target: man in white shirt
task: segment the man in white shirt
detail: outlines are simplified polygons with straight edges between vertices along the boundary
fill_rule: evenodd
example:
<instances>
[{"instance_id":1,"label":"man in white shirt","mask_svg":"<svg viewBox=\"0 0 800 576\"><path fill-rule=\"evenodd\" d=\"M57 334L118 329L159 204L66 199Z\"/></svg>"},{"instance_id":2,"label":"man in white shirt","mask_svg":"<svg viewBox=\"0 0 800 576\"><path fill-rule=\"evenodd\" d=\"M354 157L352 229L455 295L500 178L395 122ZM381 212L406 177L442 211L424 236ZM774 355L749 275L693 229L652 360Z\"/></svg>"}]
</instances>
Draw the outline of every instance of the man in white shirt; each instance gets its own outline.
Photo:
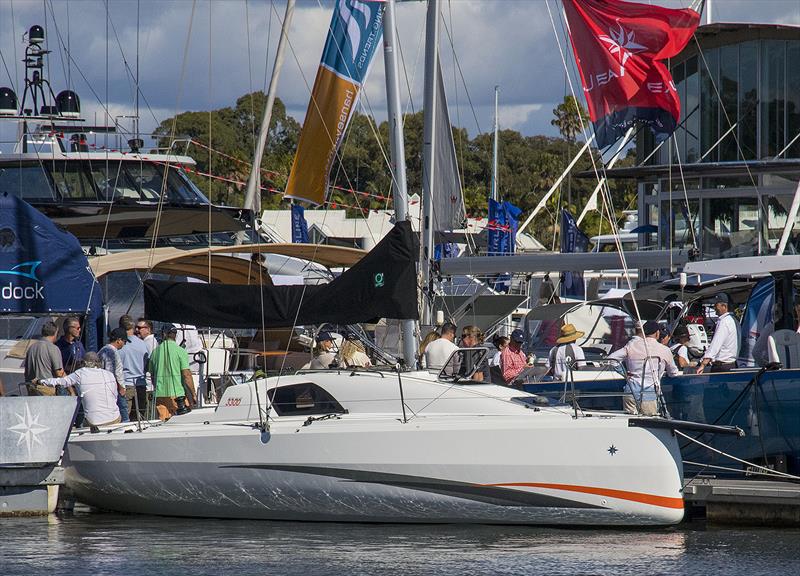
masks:
<instances>
[{"instance_id":1,"label":"man in white shirt","mask_svg":"<svg viewBox=\"0 0 800 576\"><path fill-rule=\"evenodd\" d=\"M586 333L577 330L573 324L566 324L561 327L560 336L556 341L556 345L550 351L545 364L554 380L560 381L566 378L568 366L573 370L581 370L580 361L585 361L585 356L581 347L575 342Z\"/></svg>"},{"instance_id":2,"label":"man in white shirt","mask_svg":"<svg viewBox=\"0 0 800 576\"><path fill-rule=\"evenodd\" d=\"M38 379L39 384L53 387L58 385L66 387L73 386L77 389L85 412L85 423L90 426L97 426L116 423L120 422L120 413L117 404L117 399L120 388L113 373L99 367L100 361L97 354L93 352L87 352L83 358L83 367L65 377Z\"/></svg>"},{"instance_id":3,"label":"man in white shirt","mask_svg":"<svg viewBox=\"0 0 800 576\"><path fill-rule=\"evenodd\" d=\"M653 321L647 321L642 329L645 338L635 336L622 348L608 355L607 358L624 362L627 373L626 394L623 398L623 407L626 413L639 413L650 416L658 415L657 396L661 378L665 371L670 376L675 376L680 373L673 359L672 351L658 341L660 329L659 324Z\"/></svg>"},{"instance_id":4,"label":"man in white shirt","mask_svg":"<svg viewBox=\"0 0 800 576\"><path fill-rule=\"evenodd\" d=\"M727 294L721 293L714 298L714 306L718 319L712 340L702 360L697 369L697 373L702 373L706 366L711 365L711 372L725 372L735 368L738 355L740 340L740 326L738 320L730 313L731 301Z\"/></svg>"},{"instance_id":5,"label":"man in white shirt","mask_svg":"<svg viewBox=\"0 0 800 576\"><path fill-rule=\"evenodd\" d=\"M441 337L433 341L426 347L424 355L427 369L432 370L440 370L445 364L454 351L458 350L458 346L454 343L457 327L451 323L445 323L441 329Z\"/></svg>"}]
</instances>

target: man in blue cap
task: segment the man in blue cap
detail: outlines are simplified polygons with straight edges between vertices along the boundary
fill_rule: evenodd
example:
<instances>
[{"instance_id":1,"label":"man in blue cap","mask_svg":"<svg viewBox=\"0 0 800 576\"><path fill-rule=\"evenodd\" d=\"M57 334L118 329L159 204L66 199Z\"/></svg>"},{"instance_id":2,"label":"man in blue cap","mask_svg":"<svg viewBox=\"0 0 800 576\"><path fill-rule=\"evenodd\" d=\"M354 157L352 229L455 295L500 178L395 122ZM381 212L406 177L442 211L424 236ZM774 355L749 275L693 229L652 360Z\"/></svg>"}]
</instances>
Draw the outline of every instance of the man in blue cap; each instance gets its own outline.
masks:
<instances>
[{"instance_id":1,"label":"man in blue cap","mask_svg":"<svg viewBox=\"0 0 800 576\"><path fill-rule=\"evenodd\" d=\"M514 381L527 365L527 358L521 347L525 339L524 332L520 329L516 329L511 333L509 345L501 352L500 364L503 378L507 385L512 385Z\"/></svg>"},{"instance_id":2,"label":"man in blue cap","mask_svg":"<svg viewBox=\"0 0 800 576\"><path fill-rule=\"evenodd\" d=\"M702 360L697 369L697 373L702 373L706 366L711 365L711 372L724 372L729 371L736 367L736 360L738 356L740 340L740 326L738 321L731 313L731 302L729 296L723 292L714 297L714 308L718 317L712 340L704 355Z\"/></svg>"}]
</instances>

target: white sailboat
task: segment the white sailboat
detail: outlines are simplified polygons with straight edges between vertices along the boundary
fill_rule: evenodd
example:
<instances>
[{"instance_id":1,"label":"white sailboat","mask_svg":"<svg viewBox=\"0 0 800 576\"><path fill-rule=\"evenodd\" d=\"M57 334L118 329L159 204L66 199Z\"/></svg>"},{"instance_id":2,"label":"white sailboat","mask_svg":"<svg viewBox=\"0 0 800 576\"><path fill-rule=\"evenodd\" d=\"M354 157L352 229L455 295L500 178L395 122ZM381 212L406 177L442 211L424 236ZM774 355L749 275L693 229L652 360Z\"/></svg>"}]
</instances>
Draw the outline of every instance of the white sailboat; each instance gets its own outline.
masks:
<instances>
[{"instance_id":1,"label":"white sailboat","mask_svg":"<svg viewBox=\"0 0 800 576\"><path fill-rule=\"evenodd\" d=\"M584 525L669 525L683 519L682 466L677 440L663 420L612 413L586 413L574 407L539 405L536 395L471 380L469 372L460 377L396 369L383 370L334 370L301 372L294 376L263 379L228 387L216 409L199 409L164 423L118 425L97 433L74 433L66 449L67 482L79 500L98 507L130 512L202 517L371 522L478 523ZM405 220L405 190L394 33L394 1L385 3L384 35L398 222ZM414 357L413 320L405 320L405 356Z\"/></svg>"}]
</instances>

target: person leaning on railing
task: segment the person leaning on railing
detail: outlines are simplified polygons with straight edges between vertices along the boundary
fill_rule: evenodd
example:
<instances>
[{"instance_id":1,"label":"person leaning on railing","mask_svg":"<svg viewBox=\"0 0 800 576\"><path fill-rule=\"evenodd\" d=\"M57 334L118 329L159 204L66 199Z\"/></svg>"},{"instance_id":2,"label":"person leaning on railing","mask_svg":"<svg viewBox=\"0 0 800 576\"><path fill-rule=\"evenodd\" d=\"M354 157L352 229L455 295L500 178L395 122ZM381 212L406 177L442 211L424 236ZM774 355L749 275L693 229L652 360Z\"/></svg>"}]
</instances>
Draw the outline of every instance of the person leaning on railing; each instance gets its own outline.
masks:
<instances>
[{"instance_id":1,"label":"person leaning on railing","mask_svg":"<svg viewBox=\"0 0 800 576\"><path fill-rule=\"evenodd\" d=\"M53 388L57 386L68 388L74 387L80 395L85 414L85 424L89 426L98 426L119 423L121 419L117 403L119 388L114 374L100 367L100 361L98 355L93 352L87 352L83 357L82 362L83 366L67 376L55 378L46 378L35 380L36 384Z\"/></svg>"},{"instance_id":2,"label":"person leaning on railing","mask_svg":"<svg viewBox=\"0 0 800 576\"><path fill-rule=\"evenodd\" d=\"M623 362L627 372L627 380L623 405L625 412L633 414L638 413L649 416L658 415L657 396L661 378L665 371L670 376L675 376L680 373L674 361L672 353L669 349L658 341L660 330L658 323L651 321L646 321L642 328L643 337L636 335L622 348L608 355L607 359Z\"/></svg>"}]
</instances>

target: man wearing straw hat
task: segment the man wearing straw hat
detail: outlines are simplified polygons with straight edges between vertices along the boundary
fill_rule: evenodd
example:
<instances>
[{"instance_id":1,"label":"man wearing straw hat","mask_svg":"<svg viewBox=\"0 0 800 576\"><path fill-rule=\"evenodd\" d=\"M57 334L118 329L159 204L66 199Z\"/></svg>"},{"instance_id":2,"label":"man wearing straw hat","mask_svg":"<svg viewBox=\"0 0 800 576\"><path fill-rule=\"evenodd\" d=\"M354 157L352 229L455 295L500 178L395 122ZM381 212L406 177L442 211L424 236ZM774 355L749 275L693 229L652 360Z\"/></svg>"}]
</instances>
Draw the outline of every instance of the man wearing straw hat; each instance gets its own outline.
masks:
<instances>
[{"instance_id":1,"label":"man wearing straw hat","mask_svg":"<svg viewBox=\"0 0 800 576\"><path fill-rule=\"evenodd\" d=\"M549 370L548 374L552 375L555 380L563 380L566 378L568 369L577 370L581 367L575 362L585 360L585 356L583 351L576 341L586 333L577 330L573 324L569 323L561 327L560 336L556 341L556 345L549 352L547 360L545 365Z\"/></svg>"}]
</instances>

